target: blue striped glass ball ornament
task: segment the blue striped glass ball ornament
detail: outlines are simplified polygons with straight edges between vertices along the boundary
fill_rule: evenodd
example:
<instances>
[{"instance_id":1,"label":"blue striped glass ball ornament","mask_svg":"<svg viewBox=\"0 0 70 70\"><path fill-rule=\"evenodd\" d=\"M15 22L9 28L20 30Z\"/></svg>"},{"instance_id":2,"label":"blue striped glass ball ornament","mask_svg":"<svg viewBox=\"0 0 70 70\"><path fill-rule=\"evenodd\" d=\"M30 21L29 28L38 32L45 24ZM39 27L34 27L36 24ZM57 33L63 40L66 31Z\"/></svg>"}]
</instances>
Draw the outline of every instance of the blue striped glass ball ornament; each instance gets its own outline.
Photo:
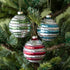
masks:
<instances>
[{"instance_id":1,"label":"blue striped glass ball ornament","mask_svg":"<svg viewBox=\"0 0 70 70\"><path fill-rule=\"evenodd\" d=\"M18 38L22 38L26 36L25 35L30 31L30 24L26 23L25 20L26 19L25 16L21 15L24 13L22 12L18 12L18 15L14 16L10 22L9 25L9 30L14 36Z\"/></svg>"},{"instance_id":2,"label":"blue striped glass ball ornament","mask_svg":"<svg viewBox=\"0 0 70 70\"><path fill-rule=\"evenodd\" d=\"M46 19L44 19L42 23L38 26L37 31L37 32L41 39L47 41L51 41L55 39L59 33L59 28L57 23L55 23L55 22L52 18L51 20L51 16L49 14L48 16L47 14Z\"/></svg>"}]
</instances>

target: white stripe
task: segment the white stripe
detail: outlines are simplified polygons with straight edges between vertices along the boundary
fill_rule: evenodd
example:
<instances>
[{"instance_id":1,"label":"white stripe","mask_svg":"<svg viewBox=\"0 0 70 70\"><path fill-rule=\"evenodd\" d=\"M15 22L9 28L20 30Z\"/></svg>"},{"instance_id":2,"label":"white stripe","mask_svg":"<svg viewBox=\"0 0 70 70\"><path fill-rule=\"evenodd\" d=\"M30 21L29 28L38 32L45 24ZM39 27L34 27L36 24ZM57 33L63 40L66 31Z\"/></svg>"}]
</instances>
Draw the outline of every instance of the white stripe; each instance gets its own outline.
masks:
<instances>
[{"instance_id":1,"label":"white stripe","mask_svg":"<svg viewBox=\"0 0 70 70\"><path fill-rule=\"evenodd\" d=\"M42 40L49 41L55 40L53 39L45 39L42 38Z\"/></svg>"},{"instance_id":2,"label":"white stripe","mask_svg":"<svg viewBox=\"0 0 70 70\"><path fill-rule=\"evenodd\" d=\"M43 49L32 49L34 50L30 49L32 50L24 48L25 51L32 52L45 52L45 51L44 47Z\"/></svg>"},{"instance_id":3,"label":"white stripe","mask_svg":"<svg viewBox=\"0 0 70 70\"><path fill-rule=\"evenodd\" d=\"M25 16L21 15L16 15L16 17L15 15L13 19L24 20L25 20Z\"/></svg>"},{"instance_id":4,"label":"white stripe","mask_svg":"<svg viewBox=\"0 0 70 70\"><path fill-rule=\"evenodd\" d=\"M10 21L10 25L12 23L20 23L15 21Z\"/></svg>"},{"instance_id":5,"label":"white stripe","mask_svg":"<svg viewBox=\"0 0 70 70\"><path fill-rule=\"evenodd\" d=\"M29 32L31 30L14 30L10 29L11 32L24 32L22 33L26 32Z\"/></svg>"},{"instance_id":6,"label":"white stripe","mask_svg":"<svg viewBox=\"0 0 70 70\"><path fill-rule=\"evenodd\" d=\"M47 34L43 35L45 34L37 34L42 37L44 36L45 37L56 37L58 34L53 35L52 33L51 35Z\"/></svg>"},{"instance_id":7,"label":"white stripe","mask_svg":"<svg viewBox=\"0 0 70 70\"><path fill-rule=\"evenodd\" d=\"M57 26L57 23L51 21L47 21L47 22L44 23L47 24L52 24L52 25L56 24Z\"/></svg>"},{"instance_id":8,"label":"white stripe","mask_svg":"<svg viewBox=\"0 0 70 70\"><path fill-rule=\"evenodd\" d=\"M26 43L26 45L31 46L41 45L41 43L37 43L31 42L33 43Z\"/></svg>"},{"instance_id":9,"label":"white stripe","mask_svg":"<svg viewBox=\"0 0 70 70\"><path fill-rule=\"evenodd\" d=\"M40 27L36 29L43 29L48 30L46 29L51 30L59 30L59 27L42 27L38 26Z\"/></svg>"},{"instance_id":10,"label":"white stripe","mask_svg":"<svg viewBox=\"0 0 70 70\"><path fill-rule=\"evenodd\" d=\"M22 19L11 18L13 19L10 21L17 21L18 20L23 21L24 18Z\"/></svg>"},{"instance_id":11,"label":"white stripe","mask_svg":"<svg viewBox=\"0 0 70 70\"><path fill-rule=\"evenodd\" d=\"M40 35L49 36L55 36L59 34L60 33L55 34L51 34L45 33L40 33L36 32Z\"/></svg>"},{"instance_id":12,"label":"white stripe","mask_svg":"<svg viewBox=\"0 0 70 70\"><path fill-rule=\"evenodd\" d=\"M10 27L14 26L15 27L20 26L24 27L22 26L30 26L30 24L24 24L26 23L22 24L23 23L18 24L14 24L10 23L9 25Z\"/></svg>"},{"instance_id":13,"label":"white stripe","mask_svg":"<svg viewBox=\"0 0 70 70\"><path fill-rule=\"evenodd\" d=\"M16 34L18 35L21 34L26 34L28 32L14 32L13 34L17 35Z\"/></svg>"},{"instance_id":14,"label":"white stripe","mask_svg":"<svg viewBox=\"0 0 70 70\"><path fill-rule=\"evenodd\" d=\"M27 42L26 45L31 46L37 46L42 45L42 42L39 40L31 40Z\"/></svg>"},{"instance_id":15,"label":"white stripe","mask_svg":"<svg viewBox=\"0 0 70 70\"><path fill-rule=\"evenodd\" d=\"M36 29L47 30L55 30L55 31L59 30L59 27L54 28L44 27L40 27Z\"/></svg>"},{"instance_id":16,"label":"white stripe","mask_svg":"<svg viewBox=\"0 0 70 70\"><path fill-rule=\"evenodd\" d=\"M13 19L10 21L16 20L18 19L11 18Z\"/></svg>"},{"instance_id":17,"label":"white stripe","mask_svg":"<svg viewBox=\"0 0 70 70\"><path fill-rule=\"evenodd\" d=\"M37 61L31 60L27 60L30 62L34 63L38 63L42 60L35 60Z\"/></svg>"},{"instance_id":18,"label":"white stripe","mask_svg":"<svg viewBox=\"0 0 70 70\"><path fill-rule=\"evenodd\" d=\"M46 55L30 55L24 54L25 57L34 58L42 58Z\"/></svg>"},{"instance_id":19,"label":"white stripe","mask_svg":"<svg viewBox=\"0 0 70 70\"><path fill-rule=\"evenodd\" d=\"M25 35L21 36L15 35L15 37L20 38L25 37Z\"/></svg>"},{"instance_id":20,"label":"white stripe","mask_svg":"<svg viewBox=\"0 0 70 70\"><path fill-rule=\"evenodd\" d=\"M31 46L35 46L40 45L42 44L38 44L37 42L37 44L33 42L34 43L28 43L25 45Z\"/></svg>"}]
</instances>

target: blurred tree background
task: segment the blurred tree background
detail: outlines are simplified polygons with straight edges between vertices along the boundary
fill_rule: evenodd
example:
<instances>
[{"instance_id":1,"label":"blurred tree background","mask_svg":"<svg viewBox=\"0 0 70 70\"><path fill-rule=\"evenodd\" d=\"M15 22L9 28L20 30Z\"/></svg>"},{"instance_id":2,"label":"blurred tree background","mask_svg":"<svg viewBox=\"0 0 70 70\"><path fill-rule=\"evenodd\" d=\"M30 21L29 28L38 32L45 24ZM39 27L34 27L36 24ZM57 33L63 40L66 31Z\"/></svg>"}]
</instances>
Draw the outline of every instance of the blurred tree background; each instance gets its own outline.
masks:
<instances>
[{"instance_id":1,"label":"blurred tree background","mask_svg":"<svg viewBox=\"0 0 70 70\"><path fill-rule=\"evenodd\" d=\"M48 48L52 47L50 48L54 50L50 50L49 52L46 48L47 51L45 58L40 63L40 67L39 65L38 70L70 70L70 0L26 0L22 0L22 10L26 16L27 18L27 20L30 24L30 21L29 16L35 12L32 12L30 15L29 12L33 11L31 10L29 9L32 8L33 10L37 10L39 13L42 19L48 14L52 12L52 15L54 19L59 26L60 30L60 32L58 36L54 41L50 42L46 42L44 41L43 43L47 49ZM18 39L13 36L9 31L9 29L8 24L12 17L17 14L17 13L19 9L19 7L18 0L0 0L0 70L35 70L33 64L28 62L24 57L22 52L23 50L23 48L25 44L31 37L31 31L29 34L28 33L26 37L22 39ZM54 45L58 45L62 44L62 43L66 44L60 47L61 48L53 49L52 45L53 46ZM49 10L48 8L48 1L51 3L50 8Z\"/></svg>"}]
</instances>

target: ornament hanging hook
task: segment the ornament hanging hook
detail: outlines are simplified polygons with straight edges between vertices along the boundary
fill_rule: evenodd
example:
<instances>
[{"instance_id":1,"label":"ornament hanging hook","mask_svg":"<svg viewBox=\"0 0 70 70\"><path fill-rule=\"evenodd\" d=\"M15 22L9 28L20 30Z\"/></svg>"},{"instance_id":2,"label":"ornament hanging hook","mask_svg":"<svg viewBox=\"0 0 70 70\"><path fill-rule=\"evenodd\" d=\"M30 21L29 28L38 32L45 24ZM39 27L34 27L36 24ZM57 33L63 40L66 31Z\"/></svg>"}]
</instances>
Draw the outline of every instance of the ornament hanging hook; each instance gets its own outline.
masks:
<instances>
[{"instance_id":1,"label":"ornament hanging hook","mask_svg":"<svg viewBox=\"0 0 70 70\"><path fill-rule=\"evenodd\" d=\"M48 9L52 10L51 9L51 0L47 0L47 5Z\"/></svg>"},{"instance_id":2,"label":"ornament hanging hook","mask_svg":"<svg viewBox=\"0 0 70 70\"><path fill-rule=\"evenodd\" d=\"M18 14L23 14L22 9L22 0L18 0L19 8Z\"/></svg>"},{"instance_id":3,"label":"ornament hanging hook","mask_svg":"<svg viewBox=\"0 0 70 70\"><path fill-rule=\"evenodd\" d=\"M21 7L22 5L21 4L22 0L18 0L19 7L19 11L21 11Z\"/></svg>"},{"instance_id":4,"label":"ornament hanging hook","mask_svg":"<svg viewBox=\"0 0 70 70\"><path fill-rule=\"evenodd\" d=\"M51 0L50 1L50 11L51 9Z\"/></svg>"}]
</instances>

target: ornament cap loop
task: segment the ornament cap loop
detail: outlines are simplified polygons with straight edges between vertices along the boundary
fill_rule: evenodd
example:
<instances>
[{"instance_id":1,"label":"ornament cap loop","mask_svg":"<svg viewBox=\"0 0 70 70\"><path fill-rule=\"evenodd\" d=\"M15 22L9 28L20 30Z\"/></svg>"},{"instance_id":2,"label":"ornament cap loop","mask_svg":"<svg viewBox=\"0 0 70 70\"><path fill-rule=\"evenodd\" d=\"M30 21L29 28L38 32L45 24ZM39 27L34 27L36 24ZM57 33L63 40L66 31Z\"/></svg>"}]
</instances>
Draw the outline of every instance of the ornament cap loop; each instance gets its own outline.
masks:
<instances>
[{"instance_id":1,"label":"ornament cap loop","mask_svg":"<svg viewBox=\"0 0 70 70\"><path fill-rule=\"evenodd\" d=\"M32 39L37 39L37 36L32 36Z\"/></svg>"},{"instance_id":2,"label":"ornament cap loop","mask_svg":"<svg viewBox=\"0 0 70 70\"><path fill-rule=\"evenodd\" d=\"M20 15L24 13L22 11L18 11L18 15Z\"/></svg>"},{"instance_id":3,"label":"ornament cap loop","mask_svg":"<svg viewBox=\"0 0 70 70\"><path fill-rule=\"evenodd\" d=\"M46 18L51 18L51 15L46 15Z\"/></svg>"}]
</instances>

